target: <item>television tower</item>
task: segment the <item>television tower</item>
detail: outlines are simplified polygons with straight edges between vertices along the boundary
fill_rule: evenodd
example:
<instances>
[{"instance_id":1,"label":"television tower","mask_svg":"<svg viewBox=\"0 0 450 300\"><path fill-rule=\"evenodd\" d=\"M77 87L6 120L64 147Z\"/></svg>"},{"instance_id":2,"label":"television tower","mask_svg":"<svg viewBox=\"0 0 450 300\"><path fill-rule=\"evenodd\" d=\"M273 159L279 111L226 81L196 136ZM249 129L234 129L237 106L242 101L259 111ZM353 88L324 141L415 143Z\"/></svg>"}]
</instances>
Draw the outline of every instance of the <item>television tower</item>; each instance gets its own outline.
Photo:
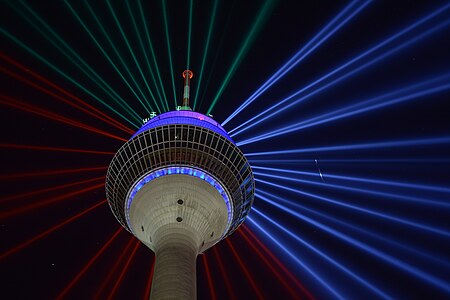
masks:
<instances>
[{"instance_id":1,"label":"television tower","mask_svg":"<svg viewBox=\"0 0 450 300\"><path fill-rule=\"evenodd\" d=\"M106 176L106 192L109 205L120 224L154 252L156 259L150 299L196 299L196 257L234 232L244 221L253 203L255 182L251 168L244 155L220 124L208 116L192 111L189 105L189 94L190 84L193 74L190 70L183 71L184 83L183 103L180 110L167 112L150 119L118 150L111 162Z\"/></svg>"}]
</instances>

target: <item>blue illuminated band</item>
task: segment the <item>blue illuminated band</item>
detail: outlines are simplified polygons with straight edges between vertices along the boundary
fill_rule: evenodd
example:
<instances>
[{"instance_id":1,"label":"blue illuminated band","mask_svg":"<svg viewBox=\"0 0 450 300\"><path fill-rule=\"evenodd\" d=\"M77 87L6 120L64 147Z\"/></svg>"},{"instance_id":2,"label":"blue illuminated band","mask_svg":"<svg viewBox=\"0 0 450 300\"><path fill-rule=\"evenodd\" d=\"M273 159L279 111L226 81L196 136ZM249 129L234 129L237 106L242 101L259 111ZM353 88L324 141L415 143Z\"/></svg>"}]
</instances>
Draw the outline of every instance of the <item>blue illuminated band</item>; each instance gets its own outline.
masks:
<instances>
[{"instance_id":1,"label":"blue illuminated band","mask_svg":"<svg viewBox=\"0 0 450 300\"><path fill-rule=\"evenodd\" d=\"M221 125L213 119L200 113L195 112L191 111L171 111L159 115L154 117L145 123L137 132L133 134L132 138L138 135L143 132L160 126L175 125L189 125L196 126L208 129L219 134L235 144L233 140Z\"/></svg>"},{"instance_id":2,"label":"blue illuminated band","mask_svg":"<svg viewBox=\"0 0 450 300\"><path fill-rule=\"evenodd\" d=\"M132 201L137 192L147 183L157 178L169 175L188 175L196 177L208 183L217 190L224 200L227 207L228 215L228 219L226 229L223 235L227 233L231 225L233 217L233 205L228 194L219 181L209 174L199 169L194 168L190 167L180 166L174 167L168 167L156 170L143 176L143 177L134 184L132 189L128 193L127 200L125 208L125 213L127 224L131 231L134 233L131 225L130 218L129 214Z\"/></svg>"}]
</instances>

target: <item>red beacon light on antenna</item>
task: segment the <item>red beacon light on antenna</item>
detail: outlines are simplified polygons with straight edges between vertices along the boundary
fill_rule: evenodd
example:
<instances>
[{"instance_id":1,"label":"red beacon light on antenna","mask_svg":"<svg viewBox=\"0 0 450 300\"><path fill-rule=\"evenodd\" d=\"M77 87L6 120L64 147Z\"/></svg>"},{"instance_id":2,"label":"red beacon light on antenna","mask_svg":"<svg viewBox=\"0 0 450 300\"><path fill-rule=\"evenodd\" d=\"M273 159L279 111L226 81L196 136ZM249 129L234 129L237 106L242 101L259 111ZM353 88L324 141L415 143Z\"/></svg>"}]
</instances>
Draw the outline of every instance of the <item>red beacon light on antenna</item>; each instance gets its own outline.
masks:
<instances>
[{"instance_id":1,"label":"red beacon light on antenna","mask_svg":"<svg viewBox=\"0 0 450 300\"><path fill-rule=\"evenodd\" d=\"M193 72L190 70L185 70L183 73L183 78L187 79L186 78L186 75L189 75L189 79L192 79L193 75Z\"/></svg>"}]
</instances>

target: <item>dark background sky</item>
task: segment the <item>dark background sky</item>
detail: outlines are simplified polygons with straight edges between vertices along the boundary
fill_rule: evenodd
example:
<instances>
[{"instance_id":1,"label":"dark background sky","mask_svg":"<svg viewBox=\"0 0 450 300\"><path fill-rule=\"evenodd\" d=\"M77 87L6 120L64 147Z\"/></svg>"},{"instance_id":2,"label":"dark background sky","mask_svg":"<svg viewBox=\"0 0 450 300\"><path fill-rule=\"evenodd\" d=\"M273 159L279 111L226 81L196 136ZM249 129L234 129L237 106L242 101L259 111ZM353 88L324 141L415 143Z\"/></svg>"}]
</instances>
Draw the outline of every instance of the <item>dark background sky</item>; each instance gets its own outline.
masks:
<instances>
[{"instance_id":1,"label":"dark background sky","mask_svg":"<svg viewBox=\"0 0 450 300\"><path fill-rule=\"evenodd\" d=\"M0 152L1 198L51 187L104 176L106 169L48 176L22 176L29 173L68 169L107 167L112 155L12 149L4 144L13 144L71 148L116 152L124 142L19 110L3 104L0 109L2 134ZM7 299L51 299L58 295L119 227L106 204L1 261L2 287ZM223 121L288 59L302 47L346 5L340 1L278 1L274 5L212 112L216 121ZM367 7L262 96L224 127L229 130L348 60L442 6L446 1L376 1ZM289 110L236 137L238 142L261 133L393 90L408 84L441 75L450 70L448 27L396 53ZM449 136L449 89L443 92L347 119L243 146L244 153L381 141ZM287 163L257 164L277 168L317 172L313 159L319 159L322 173L341 174L449 187L449 143L440 145L315 153L292 156L267 156L263 159L308 159L306 163ZM435 299L449 297L442 290L350 246L306 223L272 207L257 198L255 207L294 232L392 296L399 298ZM14 212L13 216L2 216L0 251L5 252L106 198L103 187L24 212L18 209L101 183L100 179L92 182L1 203L1 213ZM216 18L199 94L204 96L200 112L207 112L264 1L219 1ZM62 1L25 1L54 30L143 118L148 115ZM421 252L448 262L450 250L448 236L444 237L321 203L305 197L260 185L265 190L399 242ZM1 1L0 16L2 28L14 36L125 115L124 111L84 74L35 29L20 13L33 20L20 1ZM354 193L281 181L273 178L273 182L372 208L449 231L449 210ZM61 102L12 77L3 71L1 75L2 94L128 139L130 135ZM181 103L182 83L181 73L186 68L188 31L189 1L166 1L176 94ZM125 124L130 125L2 33L1 52ZM375 296L291 239L278 232L277 238L346 296L356 299L368 299ZM122 232L67 295L67 299L91 299L131 237ZM230 238L263 294L269 299L287 299L293 297L237 233ZM172 95L171 77L162 10L161 1L142 1L166 94ZM140 247L115 295L115 299L135 299L143 297L153 256L150 250ZM194 1L190 64L194 74L192 86L196 86L214 1ZM257 235L316 298L328 299L333 296L266 237L249 224ZM143 82L105 2L92 0L92 5L141 87ZM238 300L256 296L225 242L221 242L218 247ZM364 237L355 235L359 241L367 242L439 278L450 278L449 265L437 265ZM140 62L144 60L124 1L110 1ZM70 2L114 60L120 64L81 0ZM207 254L214 284L220 299L230 299L212 251ZM448 202L449 194L420 190L396 189L398 194ZM198 299L209 299L210 295L203 265L198 259ZM337 163L331 159L394 159L392 163ZM106 298L119 276L123 262L107 284L100 298ZM1 67L32 80L30 75L2 59ZM434 159L421 163L399 163L400 159ZM431 26L450 17L448 10ZM130 1L133 12L138 12L136 1ZM173 99L169 98L170 109L174 108ZM380 191L388 191L386 186L379 186ZM249 213L256 220L260 220L255 214ZM357 183L354 187L367 188ZM345 233L347 229L335 227Z\"/></svg>"}]
</instances>

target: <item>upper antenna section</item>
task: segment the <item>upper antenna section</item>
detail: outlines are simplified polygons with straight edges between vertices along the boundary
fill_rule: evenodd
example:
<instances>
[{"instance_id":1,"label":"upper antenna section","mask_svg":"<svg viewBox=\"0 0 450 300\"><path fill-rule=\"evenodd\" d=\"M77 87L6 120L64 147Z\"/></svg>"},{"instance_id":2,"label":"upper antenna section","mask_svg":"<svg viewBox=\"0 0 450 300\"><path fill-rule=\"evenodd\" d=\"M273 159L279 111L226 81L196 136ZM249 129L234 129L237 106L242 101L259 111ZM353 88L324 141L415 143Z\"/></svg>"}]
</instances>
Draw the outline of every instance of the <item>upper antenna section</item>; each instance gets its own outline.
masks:
<instances>
[{"instance_id":1,"label":"upper antenna section","mask_svg":"<svg viewBox=\"0 0 450 300\"><path fill-rule=\"evenodd\" d=\"M193 76L193 72L190 70L186 70L183 72L184 84L184 88L183 97L182 108L181 106L180 110L192 110L189 105L190 85L190 81Z\"/></svg>"}]
</instances>

